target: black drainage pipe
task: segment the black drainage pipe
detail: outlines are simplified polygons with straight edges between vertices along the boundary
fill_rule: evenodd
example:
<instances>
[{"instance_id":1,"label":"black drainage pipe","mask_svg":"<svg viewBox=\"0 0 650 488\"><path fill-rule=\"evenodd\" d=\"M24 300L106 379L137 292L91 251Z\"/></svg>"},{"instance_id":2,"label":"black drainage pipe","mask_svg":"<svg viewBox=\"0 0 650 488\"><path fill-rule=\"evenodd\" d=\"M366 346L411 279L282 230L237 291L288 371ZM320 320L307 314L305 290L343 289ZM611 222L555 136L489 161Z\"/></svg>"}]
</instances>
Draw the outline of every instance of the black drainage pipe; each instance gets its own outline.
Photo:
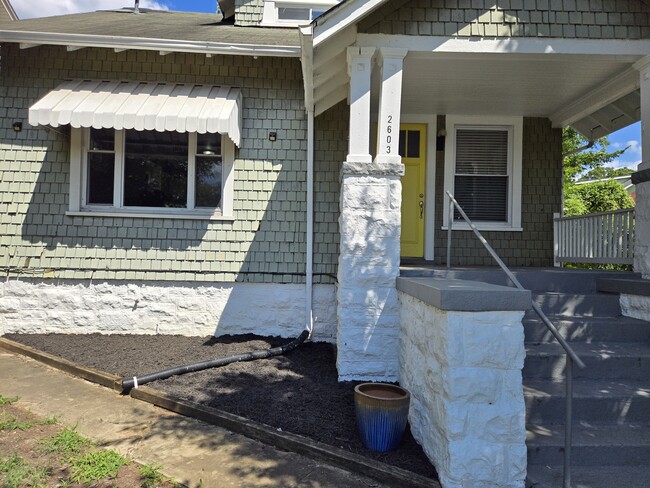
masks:
<instances>
[{"instance_id":1,"label":"black drainage pipe","mask_svg":"<svg viewBox=\"0 0 650 488\"><path fill-rule=\"evenodd\" d=\"M137 388L141 385L157 380L165 379L175 375L179 375L227 365L235 362L248 361L263 359L285 354L295 349L306 340L309 335L309 330L304 330L296 339L284 345L269 349L249 352L223 358L176 367L158 372L149 374L139 377L134 376L129 378L122 378L122 388L127 391L133 388Z\"/></svg>"}]
</instances>

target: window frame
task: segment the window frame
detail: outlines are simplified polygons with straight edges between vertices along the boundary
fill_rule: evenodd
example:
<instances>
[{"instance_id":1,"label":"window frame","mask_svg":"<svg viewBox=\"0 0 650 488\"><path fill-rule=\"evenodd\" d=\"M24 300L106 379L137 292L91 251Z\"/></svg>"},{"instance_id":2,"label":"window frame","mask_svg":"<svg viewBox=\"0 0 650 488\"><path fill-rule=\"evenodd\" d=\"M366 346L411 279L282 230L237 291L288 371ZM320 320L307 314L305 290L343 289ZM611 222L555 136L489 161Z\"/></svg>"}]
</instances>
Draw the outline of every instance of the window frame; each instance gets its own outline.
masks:
<instances>
[{"instance_id":1,"label":"window frame","mask_svg":"<svg viewBox=\"0 0 650 488\"><path fill-rule=\"evenodd\" d=\"M507 221L479 221L473 222L479 230L510 231L522 231L521 222L522 181L523 155L523 117L517 116L478 116L446 115L446 129L444 167L443 230L447 230L449 223L449 199L447 195L448 190L454 196L456 160L456 129L477 128L482 130L497 129L508 129L508 194ZM464 221L454 220L452 229L463 230L470 230L470 226Z\"/></svg>"},{"instance_id":2,"label":"window frame","mask_svg":"<svg viewBox=\"0 0 650 488\"><path fill-rule=\"evenodd\" d=\"M312 22L313 10L321 10L325 12L339 3L342 0L264 0L263 17L260 26L295 26L307 25ZM310 19L306 20L297 20L279 19L279 12L280 8L285 8L308 9Z\"/></svg>"},{"instance_id":3,"label":"window frame","mask_svg":"<svg viewBox=\"0 0 650 488\"><path fill-rule=\"evenodd\" d=\"M141 207L123 206L124 186L125 142L126 130L114 130L115 138L115 156L113 204L88 204L86 200L88 187L88 154L91 128L71 128L71 163L70 198L68 216L85 215L119 217L128 216L150 218L176 218L210 220L233 220L234 174L234 145L226 134L222 134L221 146L222 154L221 208L195 207L197 132L188 132L188 163L187 208Z\"/></svg>"}]
</instances>

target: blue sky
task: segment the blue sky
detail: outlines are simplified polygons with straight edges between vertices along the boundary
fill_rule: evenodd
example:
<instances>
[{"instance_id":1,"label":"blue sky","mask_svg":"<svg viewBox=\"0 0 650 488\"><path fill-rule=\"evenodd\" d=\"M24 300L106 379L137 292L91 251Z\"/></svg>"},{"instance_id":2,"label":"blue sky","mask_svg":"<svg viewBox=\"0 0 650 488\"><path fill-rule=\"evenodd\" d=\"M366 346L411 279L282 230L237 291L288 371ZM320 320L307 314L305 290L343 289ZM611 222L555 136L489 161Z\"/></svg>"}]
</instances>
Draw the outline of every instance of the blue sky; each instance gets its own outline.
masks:
<instances>
[{"instance_id":1,"label":"blue sky","mask_svg":"<svg viewBox=\"0 0 650 488\"><path fill-rule=\"evenodd\" d=\"M23 19L35 17L58 15L99 10L103 10L134 6L134 0L10 0L19 18ZM140 0L140 8L167 9L171 10L205 12L216 12L216 0Z\"/></svg>"},{"instance_id":2,"label":"blue sky","mask_svg":"<svg viewBox=\"0 0 650 488\"><path fill-rule=\"evenodd\" d=\"M214 12L216 9L216 0L177 0L173 1L163 2L169 5L170 10L186 11L205 12Z\"/></svg>"},{"instance_id":3,"label":"blue sky","mask_svg":"<svg viewBox=\"0 0 650 488\"><path fill-rule=\"evenodd\" d=\"M80 12L119 8L125 6L131 7L135 4L133 0L10 0L20 18L27 18L54 15L59 15ZM621 149L629 146L628 150L616 161L609 165L616 167L630 167L634 169L641 160L641 133L640 124L636 123L613 134L609 138L613 149ZM183 11L208 12L215 12L217 0L140 0L140 7L145 8L153 8Z\"/></svg>"},{"instance_id":4,"label":"blue sky","mask_svg":"<svg viewBox=\"0 0 650 488\"><path fill-rule=\"evenodd\" d=\"M630 148L620 157L618 161L614 161L610 166L619 167L628 167L635 169L638 164L641 160L641 127L640 123L636 123L609 136L609 140L611 143L611 149L621 149L628 146Z\"/></svg>"}]
</instances>

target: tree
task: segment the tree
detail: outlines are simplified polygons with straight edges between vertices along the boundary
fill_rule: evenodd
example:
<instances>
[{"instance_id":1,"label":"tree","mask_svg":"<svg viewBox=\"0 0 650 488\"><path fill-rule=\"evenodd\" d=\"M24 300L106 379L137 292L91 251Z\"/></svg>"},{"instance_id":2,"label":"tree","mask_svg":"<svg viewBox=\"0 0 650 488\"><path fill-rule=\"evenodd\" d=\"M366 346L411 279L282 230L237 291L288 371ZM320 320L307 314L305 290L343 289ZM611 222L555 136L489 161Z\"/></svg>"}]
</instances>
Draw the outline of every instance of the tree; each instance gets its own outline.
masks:
<instances>
[{"instance_id":1,"label":"tree","mask_svg":"<svg viewBox=\"0 0 650 488\"><path fill-rule=\"evenodd\" d=\"M595 141L592 147L587 150L571 153L587 145L589 141L571 127L563 129L563 153L568 154L564 159L564 215L577 215L633 207L634 202L621 185L615 181L598 182L581 185L575 185L576 181L583 179L600 179L619 174L630 174L632 170L621 171L603 166L613 161L625 152L627 148L609 152L610 143L605 136Z\"/></svg>"},{"instance_id":2,"label":"tree","mask_svg":"<svg viewBox=\"0 0 650 488\"><path fill-rule=\"evenodd\" d=\"M601 179L612 178L622 176L627 176L632 174L635 171L626 167L621 168L617 168L602 166L593 169L583 174L578 180L579 181L597 180Z\"/></svg>"},{"instance_id":3,"label":"tree","mask_svg":"<svg viewBox=\"0 0 650 488\"><path fill-rule=\"evenodd\" d=\"M630 208L634 206L634 201L621 184L612 180L589 183L582 185L572 185L567 198L565 195L565 215L580 215L601 212Z\"/></svg>"},{"instance_id":4,"label":"tree","mask_svg":"<svg viewBox=\"0 0 650 488\"><path fill-rule=\"evenodd\" d=\"M564 158L564 177L565 183L573 183L579 179L582 175L592 170L604 167L605 164L614 161L629 148L608 152L610 144L606 137L595 140L594 145L588 150L580 151L569 155ZM574 129L571 127L563 129L563 138L562 142L563 150L563 154L567 154L577 150L587 145L590 142Z\"/></svg>"}]
</instances>

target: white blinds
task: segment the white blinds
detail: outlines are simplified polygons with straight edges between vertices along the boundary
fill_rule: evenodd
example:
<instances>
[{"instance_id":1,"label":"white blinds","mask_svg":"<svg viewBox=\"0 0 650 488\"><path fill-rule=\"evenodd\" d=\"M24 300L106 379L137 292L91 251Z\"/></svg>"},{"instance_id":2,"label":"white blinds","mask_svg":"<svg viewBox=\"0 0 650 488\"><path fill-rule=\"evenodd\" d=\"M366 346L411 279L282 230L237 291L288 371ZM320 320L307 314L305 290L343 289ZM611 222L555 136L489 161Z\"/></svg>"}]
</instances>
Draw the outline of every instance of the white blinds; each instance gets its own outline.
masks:
<instances>
[{"instance_id":1,"label":"white blinds","mask_svg":"<svg viewBox=\"0 0 650 488\"><path fill-rule=\"evenodd\" d=\"M485 221L504 222L508 221L509 163L510 154L509 147L509 140L510 132L509 128L456 128L456 151L454 192L456 198L467 214L473 221ZM461 217L456 215L456 219Z\"/></svg>"}]
</instances>

